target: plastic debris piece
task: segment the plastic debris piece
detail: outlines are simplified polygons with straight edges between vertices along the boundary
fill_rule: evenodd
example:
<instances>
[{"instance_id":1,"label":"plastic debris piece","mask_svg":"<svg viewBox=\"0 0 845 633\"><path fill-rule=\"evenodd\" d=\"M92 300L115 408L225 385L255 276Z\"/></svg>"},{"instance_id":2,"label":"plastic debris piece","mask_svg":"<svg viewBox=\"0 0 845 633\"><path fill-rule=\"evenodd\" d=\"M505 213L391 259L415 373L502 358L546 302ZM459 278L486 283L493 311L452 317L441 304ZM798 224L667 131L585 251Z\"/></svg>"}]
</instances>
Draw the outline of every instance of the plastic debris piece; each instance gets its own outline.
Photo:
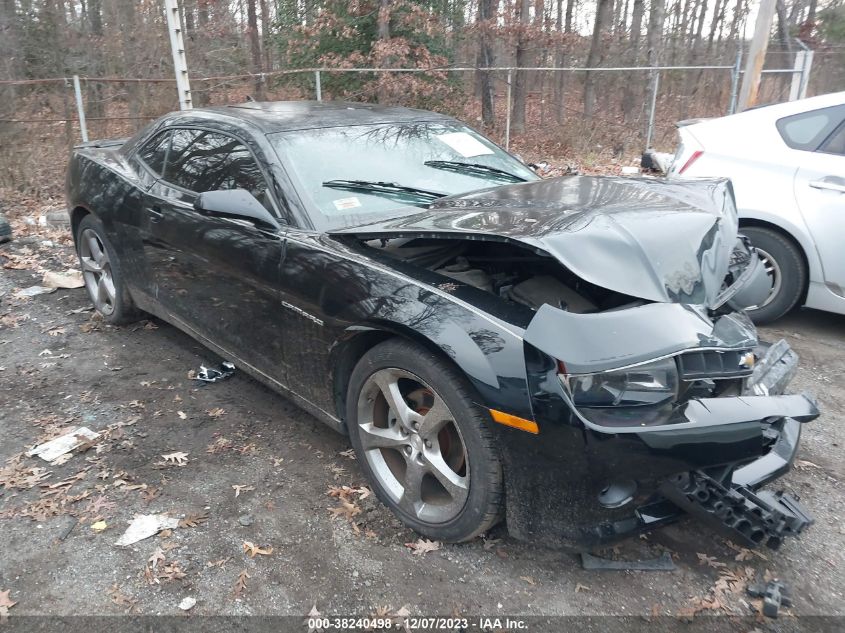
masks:
<instances>
[{"instance_id":1,"label":"plastic debris piece","mask_svg":"<svg viewBox=\"0 0 845 633\"><path fill-rule=\"evenodd\" d=\"M98 532L105 530L108 527L106 521L101 520L96 522L91 525L91 529Z\"/></svg>"},{"instance_id":2,"label":"plastic debris piece","mask_svg":"<svg viewBox=\"0 0 845 633\"><path fill-rule=\"evenodd\" d=\"M125 532L114 544L118 546L127 546L135 543L150 537L165 529L174 529L178 527L179 520L165 515L136 515Z\"/></svg>"},{"instance_id":3,"label":"plastic debris piece","mask_svg":"<svg viewBox=\"0 0 845 633\"><path fill-rule=\"evenodd\" d=\"M763 598L763 614L768 617L777 619L780 606L788 607L792 607L791 591L785 584L777 580L773 580L766 583L758 583L747 586L747 592L751 597Z\"/></svg>"},{"instance_id":4,"label":"plastic debris piece","mask_svg":"<svg viewBox=\"0 0 845 633\"><path fill-rule=\"evenodd\" d=\"M86 427L79 427L66 434L44 443L37 446L26 453L27 456L37 456L50 463L59 457L73 450L84 443L92 441L98 438L99 434Z\"/></svg>"},{"instance_id":5,"label":"plastic debris piece","mask_svg":"<svg viewBox=\"0 0 845 633\"><path fill-rule=\"evenodd\" d=\"M80 271L71 269L62 273L50 271L43 274L42 284L48 288L56 288L71 289L82 288L84 285L82 274Z\"/></svg>"},{"instance_id":6,"label":"plastic debris piece","mask_svg":"<svg viewBox=\"0 0 845 633\"><path fill-rule=\"evenodd\" d=\"M586 553L581 553L582 563L582 567L587 570L631 570L654 571L671 571L676 569L670 554L664 551L659 557L651 559L633 561L611 560L602 558Z\"/></svg>"},{"instance_id":7,"label":"plastic debris piece","mask_svg":"<svg viewBox=\"0 0 845 633\"><path fill-rule=\"evenodd\" d=\"M178 605L181 610L187 611L193 608L196 604L196 599L192 597L186 597Z\"/></svg>"},{"instance_id":8,"label":"plastic debris piece","mask_svg":"<svg viewBox=\"0 0 845 633\"><path fill-rule=\"evenodd\" d=\"M209 368L201 365L199 370L194 379L211 383L226 379L232 375L236 368L234 364L227 361L225 361L220 364L218 368Z\"/></svg>"},{"instance_id":9,"label":"plastic debris piece","mask_svg":"<svg viewBox=\"0 0 845 633\"><path fill-rule=\"evenodd\" d=\"M13 294L17 298L25 298L54 292L58 289L54 287L46 287L38 285L34 285L17 291Z\"/></svg>"},{"instance_id":10,"label":"plastic debris piece","mask_svg":"<svg viewBox=\"0 0 845 633\"><path fill-rule=\"evenodd\" d=\"M622 166L621 171L622 175L634 175L639 174L640 170L638 167L632 166Z\"/></svg>"}]
</instances>

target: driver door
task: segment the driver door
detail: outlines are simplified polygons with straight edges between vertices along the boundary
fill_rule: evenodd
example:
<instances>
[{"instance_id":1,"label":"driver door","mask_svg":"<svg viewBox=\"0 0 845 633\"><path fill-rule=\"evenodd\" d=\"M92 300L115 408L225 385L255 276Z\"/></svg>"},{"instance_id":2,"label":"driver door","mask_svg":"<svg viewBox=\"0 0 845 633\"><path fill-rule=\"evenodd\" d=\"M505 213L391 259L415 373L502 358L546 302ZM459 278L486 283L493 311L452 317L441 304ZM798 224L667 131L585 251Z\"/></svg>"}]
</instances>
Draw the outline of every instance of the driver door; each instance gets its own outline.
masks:
<instances>
[{"instance_id":1,"label":"driver door","mask_svg":"<svg viewBox=\"0 0 845 633\"><path fill-rule=\"evenodd\" d=\"M241 140L217 131L176 127L172 132L169 157L162 176L150 189L144 227L144 258L155 299L181 325L220 348L235 362L245 362L282 384L286 383L282 342L277 322L279 315L279 275L285 249L284 235L280 232L260 228L246 220L211 217L194 209L194 201L200 192L230 189L246 189L262 202L274 216L280 217L258 156Z\"/></svg>"}]
</instances>

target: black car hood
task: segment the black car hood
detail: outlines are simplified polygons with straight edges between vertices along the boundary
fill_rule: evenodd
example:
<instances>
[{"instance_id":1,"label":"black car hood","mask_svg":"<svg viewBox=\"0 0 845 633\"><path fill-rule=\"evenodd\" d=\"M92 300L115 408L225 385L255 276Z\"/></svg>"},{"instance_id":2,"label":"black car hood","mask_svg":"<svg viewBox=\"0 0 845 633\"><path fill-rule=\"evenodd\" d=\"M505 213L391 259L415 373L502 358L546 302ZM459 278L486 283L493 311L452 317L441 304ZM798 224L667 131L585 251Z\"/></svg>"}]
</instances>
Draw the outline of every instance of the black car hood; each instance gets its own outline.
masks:
<instances>
[{"instance_id":1,"label":"black car hood","mask_svg":"<svg viewBox=\"0 0 845 633\"><path fill-rule=\"evenodd\" d=\"M330 232L335 235L355 235L362 238L413 237L461 237L512 240L549 253L582 279L611 290L647 300L713 306L722 286L737 233L737 217L731 185L727 179L672 182L639 178L572 176L480 190L469 194L439 199L423 212Z\"/></svg>"}]
</instances>

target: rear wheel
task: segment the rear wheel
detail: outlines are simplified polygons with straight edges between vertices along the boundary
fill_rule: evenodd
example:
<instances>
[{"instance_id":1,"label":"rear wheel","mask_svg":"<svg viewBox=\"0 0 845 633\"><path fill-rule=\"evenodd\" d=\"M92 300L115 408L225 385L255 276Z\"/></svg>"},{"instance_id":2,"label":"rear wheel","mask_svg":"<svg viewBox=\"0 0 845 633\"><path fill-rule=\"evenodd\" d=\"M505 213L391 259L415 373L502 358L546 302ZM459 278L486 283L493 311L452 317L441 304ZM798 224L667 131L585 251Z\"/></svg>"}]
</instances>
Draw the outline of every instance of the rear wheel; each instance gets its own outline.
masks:
<instances>
[{"instance_id":1,"label":"rear wheel","mask_svg":"<svg viewBox=\"0 0 845 633\"><path fill-rule=\"evenodd\" d=\"M748 237L758 252L770 281L771 287L769 294L760 305L747 308L748 314L755 323L764 324L777 320L795 307L801 299L807 279L807 269L801 253L793 241L778 231L763 227L750 226L741 228L740 232Z\"/></svg>"},{"instance_id":2,"label":"rear wheel","mask_svg":"<svg viewBox=\"0 0 845 633\"><path fill-rule=\"evenodd\" d=\"M395 338L378 345L364 355L351 375L346 405L349 434L362 468L378 496L406 525L429 538L454 542L468 540L487 530L500 519L502 508L502 470L491 431L486 425L486 413L473 403L466 379L447 362L422 348Z\"/></svg>"},{"instance_id":3,"label":"rear wheel","mask_svg":"<svg viewBox=\"0 0 845 633\"><path fill-rule=\"evenodd\" d=\"M142 314L135 306L128 291L116 253L106 237L104 228L99 220L92 215L86 215L77 227L76 246L85 285L94 306L106 322L113 324L127 323L137 320Z\"/></svg>"}]
</instances>

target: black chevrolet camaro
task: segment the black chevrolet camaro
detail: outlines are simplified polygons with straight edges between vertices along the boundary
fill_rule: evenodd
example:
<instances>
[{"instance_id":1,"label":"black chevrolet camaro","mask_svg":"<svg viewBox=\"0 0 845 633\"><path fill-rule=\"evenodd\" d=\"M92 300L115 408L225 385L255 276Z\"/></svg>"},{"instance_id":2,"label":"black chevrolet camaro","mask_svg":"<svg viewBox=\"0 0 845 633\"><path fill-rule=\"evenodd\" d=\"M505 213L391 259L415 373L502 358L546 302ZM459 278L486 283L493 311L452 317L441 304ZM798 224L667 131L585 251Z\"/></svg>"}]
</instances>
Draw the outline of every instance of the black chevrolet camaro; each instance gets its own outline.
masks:
<instances>
[{"instance_id":1,"label":"black chevrolet camaro","mask_svg":"<svg viewBox=\"0 0 845 633\"><path fill-rule=\"evenodd\" d=\"M544 180L493 142L452 118L425 111L360 104L295 102L259 103L191 110L162 117L129 140L92 142L77 147L69 165L67 191L73 231L87 290L106 322L125 323L146 312L167 320L349 437L376 495L409 527L431 538L457 542L473 538L504 518L512 536L582 549L691 514L747 544L775 547L812 521L793 496L761 488L790 469L803 424L819 415L815 405L802 395L782 395L798 361L784 341L764 346L742 309L760 301L770 287L760 259L738 232L732 191L727 181L686 182L575 176Z\"/></svg>"}]
</instances>

